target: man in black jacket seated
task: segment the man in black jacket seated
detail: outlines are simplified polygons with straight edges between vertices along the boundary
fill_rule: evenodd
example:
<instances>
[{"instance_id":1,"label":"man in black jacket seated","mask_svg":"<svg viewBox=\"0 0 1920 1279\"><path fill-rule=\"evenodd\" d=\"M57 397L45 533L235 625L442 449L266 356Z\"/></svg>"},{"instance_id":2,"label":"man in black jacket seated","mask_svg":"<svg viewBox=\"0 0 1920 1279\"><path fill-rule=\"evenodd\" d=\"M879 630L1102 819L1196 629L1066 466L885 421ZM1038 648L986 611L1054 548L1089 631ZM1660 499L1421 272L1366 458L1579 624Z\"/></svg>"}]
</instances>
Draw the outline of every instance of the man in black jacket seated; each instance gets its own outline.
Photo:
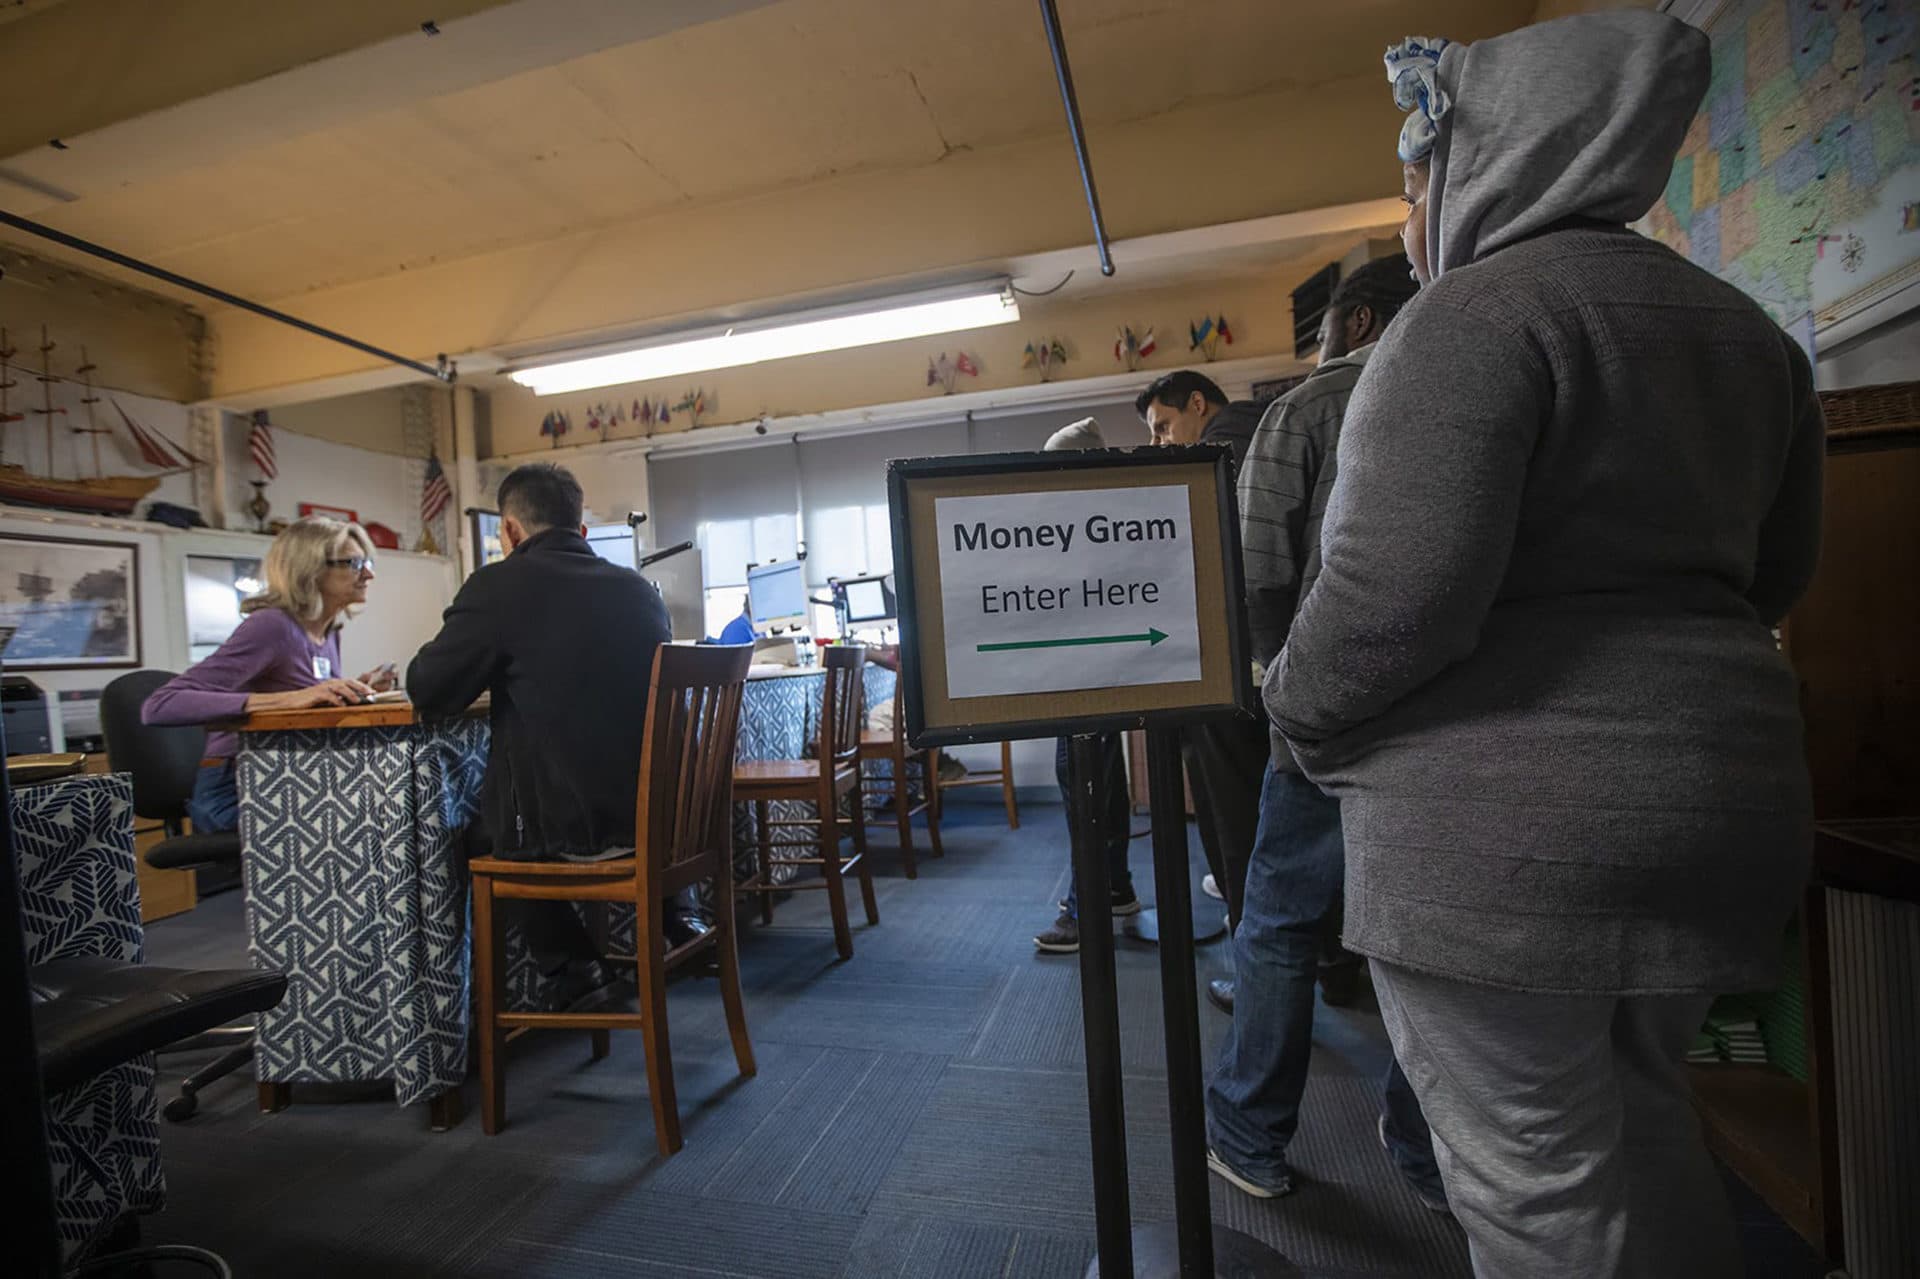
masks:
<instances>
[{"instance_id":1,"label":"man in black jacket seated","mask_svg":"<svg viewBox=\"0 0 1920 1279\"><path fill-rule=\"evenodd\" d=\"M474 572L444 614L442 632L419 651L407 671L407 691L421 716L458 715L482 693L491 691L491 743L480 817L469 831L469 852L522 860L598 860L630 855L634 847L639 763L654 652L671 637L669 617L658 592L637 574L598 558L584 538L582 489L569 471L542 463L518 467L501 483L497 498L507 559ZM611 980L596 962L596 949L569 903L513 901L541 969L560 979L561 1001ZM675 942L706 925L681 907L669 912L668 935Z\"/></svg>"}]
</instances>

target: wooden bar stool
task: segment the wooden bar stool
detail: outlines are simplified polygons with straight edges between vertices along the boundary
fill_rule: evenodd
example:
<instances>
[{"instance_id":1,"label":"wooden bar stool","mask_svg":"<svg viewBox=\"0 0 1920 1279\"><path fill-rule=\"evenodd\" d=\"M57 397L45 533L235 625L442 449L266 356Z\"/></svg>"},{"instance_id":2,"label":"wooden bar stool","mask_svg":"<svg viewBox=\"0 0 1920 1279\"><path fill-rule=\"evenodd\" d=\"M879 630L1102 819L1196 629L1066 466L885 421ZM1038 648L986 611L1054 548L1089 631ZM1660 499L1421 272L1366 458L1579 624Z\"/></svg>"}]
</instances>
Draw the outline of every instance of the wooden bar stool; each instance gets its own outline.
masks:
<instances>
[{"instance_id":1,"label":"wooden bar stool","mask_svg":"<svg viewBox=\"0 0 1920 1279\"><path fill-rule=\"evenodd\" d=\"M970 772L964 777L951 780L940 779L937 784L939 791L985 785L1000 785L1010 831L1017 830L1020 825L1011 758L1012 746L1011 741L1001 741L1000 745L1000 766L998 771Z\"/></svg>"},{"instance_id":2,"label":"wooden bar stool","mask_svg":"<svg viewBox=\"0 0 1920 1279\"><path fill-rule=\"evenodd\" d=\"M599 862L529 862L480 857L471 861L483 1130L496 1134L505 1120L504 1049L509 1029L591 1029L593 1058L607 1056L611 1029L642 1030L658 1149L669 1156L682 1148L667 1026L666 973L711 949L716 951L722 999L740 1075L750 1078L757 1072L744 1016L736 942L732 856L732 767L750 651L747 647L661 646L656 649L642 746L636 821L637 855ZM636 909L636 942L641 1012L544 1013L504 1011L500 1006L505 992L504 953L493 904L501 898L632 903ZM713 881L714 927L700 937L668 950L662 924L665 898L703 880Z\"/></svg>"},{"instance_id":3,"label":"wooden bar stool","mask_svg":"<svg viewBox=\"0 0 1920 1279\"><path fill-rule=\"evenodd\" d=\"M857 872L868 925L880 922L867 853L860 770L865 648L836 644L821 651L824 676L819 735L813 759L746 761L733 765L734 796L741 802L753 801L758 827L758 871L737 889L760 894L763 923L771 924L774 892L824 889L828 896L837 950L843 960L854 955L844 891L844 875ZM782 801L814 804L816 817L772 820L768 805ZM777 866L819 866L823 878L775 883L772 874ZM839 801L850 796L853 857L841 857L842 822ZM807 838L775 840L775 829L809 828L813 833ZM782 856L779 849L811 848L813 856Z\"/></svg>"},{"instance_id":4,"label":"wooden bar stool","mask_svg":"<svg viewBox=\"0 0 1920 1279\"><path fill-rule=\"evenodd\" d=\"M933 857L943 856L939 826L939 788L937 780L937 749L914 750L908 745L905 733L903 693L904 681L896 679L892 705L891 731L862 731L859 758L864 762L886 762L889 766L888 778L863 778L863 784L883 793L895 812L904 871L908 879L917 878L911 818L924 812ZM911 782L916 770L923 788L919 802L912 801Z\"/></svg>"}]
</instances>

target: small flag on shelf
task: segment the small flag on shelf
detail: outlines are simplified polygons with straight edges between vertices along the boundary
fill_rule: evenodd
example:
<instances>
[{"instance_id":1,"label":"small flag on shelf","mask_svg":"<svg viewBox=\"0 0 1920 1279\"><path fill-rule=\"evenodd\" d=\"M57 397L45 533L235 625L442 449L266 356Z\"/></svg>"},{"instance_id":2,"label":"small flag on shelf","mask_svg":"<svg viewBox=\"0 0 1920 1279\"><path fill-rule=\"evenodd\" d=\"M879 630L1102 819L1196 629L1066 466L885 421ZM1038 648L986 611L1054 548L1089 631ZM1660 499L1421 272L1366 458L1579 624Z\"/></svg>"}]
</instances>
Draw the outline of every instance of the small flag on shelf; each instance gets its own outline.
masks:
<instances>
[{"instance_id":1,"label":"small flag on shelf","mask_svg":"<svg viewBox=\"0 0 1920 1279\"><path fill-rule=\"evenodd\" d=\"M430 455L424 479L421 506L422 523L430 525L440 517L452 499L452 490L437 454Z\"/></svg>"},{"instance_id":2,"label":"small flag on shelf","mask_svg":"<svg viewBox=\"0 0 1920 1279\"><path fill-rule=\"evenodd\" d=\"M269 481L277 479L277 467L271 427L265 410L257 410L253 415L248 437L248 448L251 459L262 475Z\"/></svg>"}]
</instances>

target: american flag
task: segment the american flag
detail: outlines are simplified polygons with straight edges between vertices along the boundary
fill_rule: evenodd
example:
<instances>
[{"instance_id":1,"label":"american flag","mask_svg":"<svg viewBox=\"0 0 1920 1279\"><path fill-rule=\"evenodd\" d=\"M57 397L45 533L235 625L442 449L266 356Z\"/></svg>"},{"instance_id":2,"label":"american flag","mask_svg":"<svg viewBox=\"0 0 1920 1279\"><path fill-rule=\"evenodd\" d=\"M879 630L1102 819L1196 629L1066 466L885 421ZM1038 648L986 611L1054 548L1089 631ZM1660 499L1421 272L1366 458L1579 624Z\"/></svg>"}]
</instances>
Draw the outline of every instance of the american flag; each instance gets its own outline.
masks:
<instances>
[{"instance_id":1,"label":"american flag","mask_svg":"<svg viewBox=\"0 0 1920 1279\"><path fill-rule=\"evenodd\" d=\"M424 479L421 510L423 524L432 524L442 513L450 503L452 496L450 485L438 457L436 453L430 457Z\"/></svg>"},{"instance_id":2,"label":"american flag","mask_svg":"<svg viewBox=\"0 0 1920 1279\"><path fill-rule=\"evenodd\" d=\"M248 448L252 461L264 477L270 481L277 479L277 467L271 427L265 410L254 412L248 438Z\"/></svg>"}]
</instances>

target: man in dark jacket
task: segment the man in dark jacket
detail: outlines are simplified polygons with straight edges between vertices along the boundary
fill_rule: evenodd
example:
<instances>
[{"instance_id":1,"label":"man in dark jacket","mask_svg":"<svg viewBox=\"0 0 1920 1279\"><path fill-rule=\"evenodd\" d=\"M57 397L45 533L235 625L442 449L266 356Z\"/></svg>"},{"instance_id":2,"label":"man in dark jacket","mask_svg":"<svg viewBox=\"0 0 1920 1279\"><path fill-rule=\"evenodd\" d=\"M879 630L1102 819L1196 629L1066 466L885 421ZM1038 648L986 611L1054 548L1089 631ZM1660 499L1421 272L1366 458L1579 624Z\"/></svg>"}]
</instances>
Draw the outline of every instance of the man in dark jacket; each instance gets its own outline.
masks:
<instances>
[{"instance_id":1,"label":"man in dark jacket","mask_svg":"<svg viewBox=\"0 0 1920 1279\"><path fill-rule=\"evenodd\" d=\"M1181 732L1182 752L1193 794L1195 814L1214 886L1226 903L1230 928L1238 926L1247 866L1255 842L1261 788L1268 756L1267 731L1261 722L1251 717L1243 721L1197 726ZM1244 462L1250 442L1262 416L1262 406L1250 401L1230 402L1214 381L1193 370L1180 370L1158 377L1135 401L1156 445L1219 443L1230 446L1236 471ZM1230 983L1221 982L1222 991L1209 991L1216 1002L1230 998Z\"/></svg>"},{"instance_id":2,"label":"man in dark jacket","mask_svg":"<svg viewBox=\"0 0 1920 1279\"><path fill-rule=\"evenodd\" d=\"M668 614L659 594L638 575L597 557L584 539L582 488L567 471L550 463L518 467L501 484L498 497L506 559L473 573L447 609L440 634L420 650L408 669L407 688L421 716L455 715L490 690L491 747L480 816L470 846L501 857L524 860L595 860L628 855L634 848L639 761L654 650L671 636ZM533 903L555 910L526 912L524 920L536 958L548 971L572 961L577 970L595 957L586 933L566 903Z\"/></svg>"}]
</instances>

